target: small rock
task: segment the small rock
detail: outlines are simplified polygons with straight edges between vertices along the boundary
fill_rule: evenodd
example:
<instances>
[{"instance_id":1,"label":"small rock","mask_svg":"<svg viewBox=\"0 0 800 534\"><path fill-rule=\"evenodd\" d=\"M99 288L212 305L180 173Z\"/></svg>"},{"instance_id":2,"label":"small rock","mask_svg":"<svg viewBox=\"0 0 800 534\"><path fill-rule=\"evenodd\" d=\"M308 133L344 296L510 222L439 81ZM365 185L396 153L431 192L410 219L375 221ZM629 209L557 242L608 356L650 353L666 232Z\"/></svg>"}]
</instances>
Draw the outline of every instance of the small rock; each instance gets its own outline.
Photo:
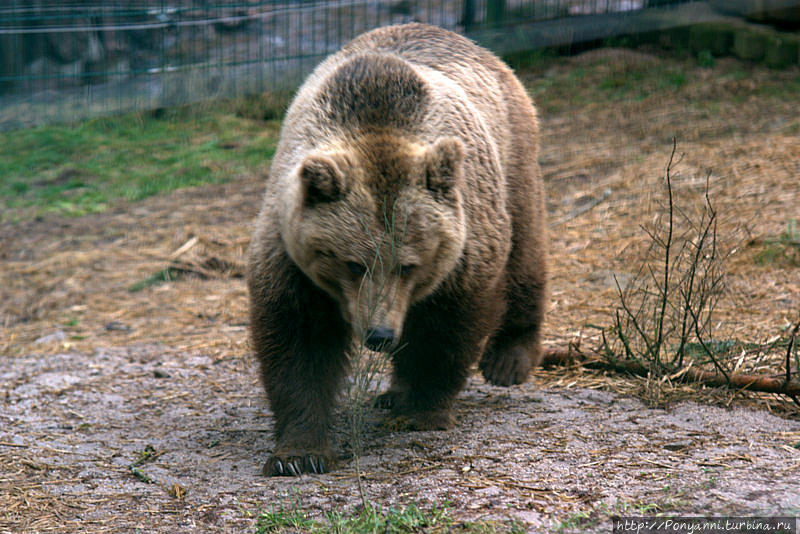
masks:
<instances>
[{"instance_id":1,"label":"small rock","mask_svg":"<svg viewBox=\"0 0 800 534\"><path fill-rule=\"evenodd\" d=\"M516 510L511 513L519 520L532 525L541 524L543 520L542 516L543 515L535 511L521 510Z\"/></svg>"},{"instance_id":2,"label":"small rock","mask_svg":"<svg viewBox=\"0 0 800 534\"><path fill-rule=\"evenodd\" d=\"M66 339L66 334L62 330L58 330L52 333L41 337L35 340L35 344L42 344L51 342L56 341L60 341Z\"/></svg>"},{"instance_id":3,"label":"small rock","mask_svg":"<svg viewBox=\"0 0 800 534\"><path fill-rule=\"evenodd\" d=\"M107 331L121 331L128 332L132 330L131 327L123 323L116 321L111 321L104 326Z\"/></svg>"},{"instance_id":4,"label":"small rock","mask_svg":"<svg viewBox=\"0 0 800 534\"><path fill-rule=\"evenodd\" d=\"M676 442L672 443L664 444L662 448L672 451L680 451L688 448L691 446L691 442Z\"/></svg>"},{"instance_id":5,"label":"small rock","mask_svg":"<svg viewBox=\"0 0 800 534\"><path fill-rule=\"evenodd\" d=\"M488 486L486 487L475 490L475 493L482 495L486 497L491 497L499 495L503 492L496 486Z\"/></svg>"}]
</instances>

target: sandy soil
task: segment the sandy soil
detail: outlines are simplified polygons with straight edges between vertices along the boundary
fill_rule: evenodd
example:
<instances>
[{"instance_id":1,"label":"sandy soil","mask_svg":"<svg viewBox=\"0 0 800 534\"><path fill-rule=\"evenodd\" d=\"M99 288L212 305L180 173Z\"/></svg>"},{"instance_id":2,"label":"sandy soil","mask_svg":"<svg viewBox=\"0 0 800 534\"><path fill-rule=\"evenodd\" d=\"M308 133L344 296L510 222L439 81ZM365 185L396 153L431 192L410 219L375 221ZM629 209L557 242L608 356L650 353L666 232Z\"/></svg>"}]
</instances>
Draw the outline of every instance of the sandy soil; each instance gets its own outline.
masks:
<instances>
[{"instance_id":1,"label":"sandy soil","mask_svg":"<svg viewBox=\"0 0 800 534\"><path fill-rule=\"evenodd\" d=\"M6 391L2 432L6 473L16 484L4 487L19 504L7 528L38 530L53 526L49 513L57 515L59 530L163 531L194 529L238 531L253 523L252 515L282 500L287 506L296 500L311 513L360 505L351 461L335 474L288 479L264 478L258 472L270 449L270 418L248 365L237 359L218 360L191 353L175 354L165 362L157 344L20 358L2 376ZM790 446L800 440L800 423L750 409L713 407L686 401L666 409L650 409L636 399L583 388L537 388L536 380L512 390L492 387L475 377L457 403L459 423L453 432L397 432L381 424L380 412L371 416L361 465L370 499L385 506L416 502L424 506L449 501L458 517L466 519L515 519L545 531L578 511L594 509L620 515L662 511L703 514L798 514L797 476L800 454ZM137 467L152 483L135 478L130 467L149 445L157 456ZM346 442L350 433L342 426L339 439Z\"/></svg>"},{"instance_id":2,"label":"sandy soil","mask_svg":"<svg viewBox=\"0 0 800 534\"><path fill-rule=\"evenodd\" d=\"M281 503L296 503L317 518L330 509L351 510L360 504L351 457L343 456L340 469L329 475L269 480L258 473L271 448L271 417L260 389L246 339L246 292L238 270L262 189L258 177L238 177L227 185L186 190L81 219L47 219L0 227L0 485L0 532L57 531L239 532L253 528L258 513ZM476 375L457 401L458 426L451 432L398 431L380 410L370 411L362 457L363 480L372 502L388 507L415 502L423 507L447 501L458 520L516 520L531 531L609 531L609 516L672 513L712 515L800 515L800 418L787 399L683 386L654 400L648 380L570 368L538 369L528 384L510 389L491 387ZM718 338L765 342L796 321L800 303L800 267L790 262L756 263L764 243L784 231L788 220L799 217L800 110L795 103L759 94L759 83L796 82L798 74L723 63L712 70L686 66L689 84L666 100L658 96L561 104L551 98L543 108L543 167L548 184L554 248L552 302L545 342L561 347L580 338L586 346L598 341L587 324L607 324L615 301L613 274L630 273L645 241L638 223L652 216L673 134L685 156L676 171L676 195L691 207L701 200L706 169L714 171L711 191L721 212L720 235L725 239L746 233L730 264L731 298L719 308ZM627 72L643 63L673 62L642 54L602 52L571 58L548 72L524 73L526 80L545 78L564 84L562 74L583 68L596 75ZM180 257L224 257L230 268L212 278L187 277L131 293L127 288L160 270L194 237L199 237ZM781 368L768 359L742 363L743 368L778 373ZM337 432L345 454L350 439L343 420ZM745 69L749 76L725 78L732 68ZM602 197L588 212L579 207Z\"/></svg>"}]
</instances>

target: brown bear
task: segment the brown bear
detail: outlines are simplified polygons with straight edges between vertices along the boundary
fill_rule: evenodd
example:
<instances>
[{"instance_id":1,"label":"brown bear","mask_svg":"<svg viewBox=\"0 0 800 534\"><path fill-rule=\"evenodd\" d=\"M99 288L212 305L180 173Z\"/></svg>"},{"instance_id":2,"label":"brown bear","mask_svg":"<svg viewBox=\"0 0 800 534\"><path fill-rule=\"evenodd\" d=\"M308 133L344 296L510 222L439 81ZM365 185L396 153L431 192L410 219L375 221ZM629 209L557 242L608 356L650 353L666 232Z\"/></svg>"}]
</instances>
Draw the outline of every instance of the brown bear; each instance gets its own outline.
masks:
<instances>
[{"instance_id":1,"label":"brown bear","mask_svg":"<svg viewBox=\"0 0 800 534\"><path fill-rule=\"evenodd\" d=\"M416 429L445 429L453 426L452 405L476 360L486 380L499 385L521 384L541 358L540 331L545 305L546 269L546 236L543 186L538 163L538 131L536 111L516 76L495 55L454 33L418 23L377 29L359 37L319 65L300 88L287 113L248 256L252 341L275 420L275 450L263 469L268 476L326 472L334 465L328 431L354 343L389 352L393 366L392 385L378 400L408 416Z\"/></svg>"}]
</instances>

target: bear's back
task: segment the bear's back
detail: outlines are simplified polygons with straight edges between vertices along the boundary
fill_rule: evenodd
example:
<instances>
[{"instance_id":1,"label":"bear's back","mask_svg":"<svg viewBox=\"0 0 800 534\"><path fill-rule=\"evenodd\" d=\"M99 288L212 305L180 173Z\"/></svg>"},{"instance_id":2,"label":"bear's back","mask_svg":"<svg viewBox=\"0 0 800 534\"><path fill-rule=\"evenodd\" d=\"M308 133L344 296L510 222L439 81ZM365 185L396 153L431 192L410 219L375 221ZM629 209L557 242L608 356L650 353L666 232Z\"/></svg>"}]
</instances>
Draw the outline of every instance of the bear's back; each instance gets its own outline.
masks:
<instances>
[{"instance_id":1,"label":"bear's back","mask_svg":"<svg viewBox=\"0 0 800 534\"><path fill-rule=\"evenodd\" d=\"M361 129L387 128L405 131L415 137L431 142L438 137L450 135L465 136L476 134L491 145L502 168L510 139L509 101L525 101L524 92L509 69L497 57L458 34L432 26L413 23L376 29L357 38L320 64L301 87L287 115L281 144L292 148L290 159L330 139L342 139ZM274 163L282 167L282 150L280 145Z\"/></svg>"},{"instance_id":2,"label":"bear's back","mask_svg":"<svg viewBox=\"0 0 800 534\"><path fill-rule=\"evenodd\" d=\"M468 39L458 34L438 27L415 23L383 27L364 34L352 41L341 50L340 54L351 55L367 50L397 55L414 64L423 65L450 75L455 75L463 67L496 72L503 69L503 64L493 54L478 46Z\"/></svg>"},{"instance_id":3,"label":"bear's back","mask_svg":"<svg viewBox=\"0 0 800 534\"><path fill-rule=\"evenodd\" d=\"M417 107L413 110L407 105L398 107L405 116L414 111L410 122L419 119L427 106L440 104L445 100L456 101L463 100L459 104L469 106L489 124L503 123L507 112L504 95L504 74L510 70L491 53L458 34L437 27L414 23L398 26L390 26L374 30L357 38L339 52L340 71L347 69L349 63L360 61L361 57L381 58L384 63L395 63L382 72L385 77L391 71L403 77L407 82L390 86L394 93L394 100L410 96L407 90L415 78L423 80L423 88L416 87L411 95L416 99ZM428 94L425 89L432 90L435 94Z\"/></svg>"}]
</instances>

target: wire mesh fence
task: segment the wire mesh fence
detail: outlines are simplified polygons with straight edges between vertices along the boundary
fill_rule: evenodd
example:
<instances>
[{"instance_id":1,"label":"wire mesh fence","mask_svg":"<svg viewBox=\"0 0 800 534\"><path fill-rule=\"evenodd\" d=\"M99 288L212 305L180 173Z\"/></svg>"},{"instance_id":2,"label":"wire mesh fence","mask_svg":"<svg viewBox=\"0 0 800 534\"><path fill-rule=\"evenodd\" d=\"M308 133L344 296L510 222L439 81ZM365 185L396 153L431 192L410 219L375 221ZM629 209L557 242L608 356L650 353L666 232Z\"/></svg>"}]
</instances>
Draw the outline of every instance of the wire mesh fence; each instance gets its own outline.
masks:
<instances>
[{"instance_id":1,"label":"wire mesh fence","mask_svg":"<svg viewBox=\"0 0 800 534\"><path fill-rule=\"evenodd\" d=\"M627 15L678 4L703 4L670 0L544 0L530 1L468 0L452 2L439 0L396 0L388 2L361 0L211 2L200 0L117 0L111 3L97 0L50 1L44 0L9 0L0 9L0 130L41 123L69 121L95 115L179 105L204 100L292 88L316 63L360 33L379 26L414 21L424 22L465 33L499 51L558 44L633 30Z\"/></svg>"}]
</instances>

